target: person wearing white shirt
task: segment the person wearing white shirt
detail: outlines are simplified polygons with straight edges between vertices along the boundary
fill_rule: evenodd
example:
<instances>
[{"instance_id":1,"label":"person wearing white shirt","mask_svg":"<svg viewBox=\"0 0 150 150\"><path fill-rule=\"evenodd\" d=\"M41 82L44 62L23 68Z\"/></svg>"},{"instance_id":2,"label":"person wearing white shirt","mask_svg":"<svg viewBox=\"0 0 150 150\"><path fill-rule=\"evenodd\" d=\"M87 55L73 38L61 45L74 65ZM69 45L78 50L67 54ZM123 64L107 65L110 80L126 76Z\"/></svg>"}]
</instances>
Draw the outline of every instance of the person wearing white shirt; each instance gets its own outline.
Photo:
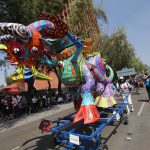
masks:
<instances>
[{"instance_id":1,"label":"person wearing white shirt","mask_svg":"<svg viewBox=\"0 0 150 150\"><path fill-rule=\"evenodd\" d=\"M122 95L124 102L124 103L128 103L127 108L127 114L131 114L129 113L134 111L134 109L133 105L130 90L131 92L132 86L123 78L125 77L121 77L119 78L120 80L120 91Z\"/></svg>"}]
</instances>

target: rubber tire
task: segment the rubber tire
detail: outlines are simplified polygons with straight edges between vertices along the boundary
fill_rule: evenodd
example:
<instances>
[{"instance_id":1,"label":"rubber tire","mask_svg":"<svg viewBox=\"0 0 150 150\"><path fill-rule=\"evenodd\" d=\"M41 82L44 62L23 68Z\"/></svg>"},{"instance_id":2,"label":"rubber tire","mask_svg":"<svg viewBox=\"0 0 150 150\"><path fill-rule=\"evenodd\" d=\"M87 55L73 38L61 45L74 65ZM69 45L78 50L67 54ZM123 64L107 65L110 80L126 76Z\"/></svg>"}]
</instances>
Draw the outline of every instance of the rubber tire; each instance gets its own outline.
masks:
<instances>
[{"instance_id":1,"label":"rubber tire","mask_svg":"<svg viewBox=\"0 0 150 150\"><path fill-rule=\"evenodd\" d=\"M123 118L123 123L124 125L128 125L129 121L128 122L128 118L129 117L125 116Z\"/></svg>"},{"instance_id":2,"label":"rubber tire","mask_svg":"<svg viewBox=\"0 0 150 150\"><path fill-rule=\"evenodd\" d=\"M59 145L61 143L57 142L58 135L59 134L55 133L53 135L53 142L55 145Z\"/></svg>"}]
</instances>

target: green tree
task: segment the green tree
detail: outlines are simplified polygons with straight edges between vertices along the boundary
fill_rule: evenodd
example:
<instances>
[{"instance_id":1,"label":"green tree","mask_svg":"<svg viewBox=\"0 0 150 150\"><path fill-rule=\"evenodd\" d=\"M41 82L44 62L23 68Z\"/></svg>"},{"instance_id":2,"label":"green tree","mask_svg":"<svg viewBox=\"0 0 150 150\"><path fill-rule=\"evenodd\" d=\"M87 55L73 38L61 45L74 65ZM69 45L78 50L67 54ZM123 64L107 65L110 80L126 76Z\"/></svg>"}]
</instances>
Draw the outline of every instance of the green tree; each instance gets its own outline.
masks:
<instances>
[{"instance_id":1,"label":"green tree","mask_svg":"<svg viewBox=\"0 0 150 150\"><path fill-rule=\"evenodd\" d=\"M102 50L102 57L104 57L107 61L108 65L109 63L111 67L112 65L113 70L116 71L121 70L123 68L128 68L133 67L137 70L135 71L140 71L145 70L145 65L141 62L139 58L137 58L135 52L134 48L131 43L128 42L126 34L124 29L122 28L116 32L109 36L110 35L103 35L102 38L103 42L103 46L101 52Z\"/></svg>"},{"instance_id":2,"label":"green tree","mask_svg":"<svg viewBox=\"0 0 150 150\"><path fill-rule=\"evenodd\" d=\"M56 15L56 14L60 13L63 9L64 8L64 4L63 0L1 0L0 3L1 4L2 4L0 8L0 12L2 12L0 15L0 22L4 21L9 22L15 22L20 23L26 25L27 25L37 20L39 20L39 15L44 12L48 12Z\"/></svg>"},{"instance_id":3,"label":"green tree","mask_svg":"<svg viewBox=\"0 0 150 150\"><path fill-rule=\"evenodd\" d=\"M95 7L95 11L97 18L97 19L101 19L103 22L108 23L108 17L106 13L102 7L103 6L97 6L99 7Z\"/></svg>"}]
</instances>

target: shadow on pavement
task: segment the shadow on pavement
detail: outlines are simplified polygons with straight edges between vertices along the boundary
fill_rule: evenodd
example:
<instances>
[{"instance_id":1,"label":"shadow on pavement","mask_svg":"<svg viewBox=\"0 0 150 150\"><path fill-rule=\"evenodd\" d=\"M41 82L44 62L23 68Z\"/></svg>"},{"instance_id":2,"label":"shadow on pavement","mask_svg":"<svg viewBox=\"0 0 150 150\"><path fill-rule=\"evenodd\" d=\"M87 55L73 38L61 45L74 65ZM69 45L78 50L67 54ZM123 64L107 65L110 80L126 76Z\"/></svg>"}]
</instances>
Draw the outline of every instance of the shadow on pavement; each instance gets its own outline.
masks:
<instances>
[{"instance_id":1,"label":"shadow on pavement","mask_svg":"<svg viewBox=\"0 0 150 150\"><path fill-rule=\"evenodd\" d=\"M61 150L59 149L64 148L64 146L60 145L56 145L54 141L54 139L55 135L53 134L47 134L42 136L41 136L28 140L22 144L22 147L26 147L22 150ZM83 122L79 122L74 124L69 125L66 129L63 129L66 131L71 129L74 128L76 129L76 133L78 134L91 135L95 130L95 129L90 127L90 126L83 125ZM106 144L112 136L114 134L116 134L118 126L119 127L121 123L122 122L114 122L114 123L109 125L109 126L113 126L113 128L107 137L105 138L101 136L100 143L102 144ZM92 143L89 143L85 141L81 144L87 147L92 147L91 144ZM34 143L32 146L33 141ZM29 147L28 145L29 143Z\"/></svg>"},{"instance_id":2,"label":"shadow on pavement","mask_svg":"<svg viewBox=\"0 0 150 150\"><path fill-rule=\"evenodd\" d=\"M138 100L138 102L145 102L149 103L150 102L149 99L145 100L146 99L140 99L142 100Z\"/></svg>"},{"instance_id":3,"label":"shadow on pavement","mask_svg":"<svg viewBox=\"0 0 150 150\"><path fill-rule=\"evenodd\" d=\"M40 136L29 140L27 140L27 141L23 143L21 147L24 148L22 147L27 147L22 150L32 150L30 149L35 150L58 150L60 149L56 148L56 146L54 142L54 138L52 137L55 137L51 134L47 135ZM31 145L32 141L33 142L36 141L35 144ZM29 144L31 146L26 146Z\"/></svg>"},{"instance_id":4,"label":"shadow on pavement","mask_svg":"<svg viewBox=\"0 0 150 150\"><path fill-rule=\"evenodd\" d=\"M107 144L107 143L112 136L113 135L117 133L117 130L120 125L121 124L123 123L119 122L118 124L110 124L110 126L114 126L113 130L112 131L108 136L104 138L105 137L101 137L101 144Z\"/></svg>"}]
</instances>

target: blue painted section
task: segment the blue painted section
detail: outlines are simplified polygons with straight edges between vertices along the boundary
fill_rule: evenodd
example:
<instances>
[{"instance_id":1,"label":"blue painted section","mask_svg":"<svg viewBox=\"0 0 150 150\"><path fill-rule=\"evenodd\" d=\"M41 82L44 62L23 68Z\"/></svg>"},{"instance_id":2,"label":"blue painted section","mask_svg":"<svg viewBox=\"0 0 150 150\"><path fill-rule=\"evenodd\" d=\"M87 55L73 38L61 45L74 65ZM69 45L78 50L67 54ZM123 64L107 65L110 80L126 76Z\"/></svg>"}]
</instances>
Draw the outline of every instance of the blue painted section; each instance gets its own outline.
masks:
<instances>
[{"instance_id":1,"label":"blue painted section","mask_svg":"<svg viewBox=\"0 0 150 150\"><path fill-rule=\"evenodd\" d=\"M58 61L48 59L46 56L42 56L40 57L41 63L45 63L51 66L57 66L58 65Z\"/></svg>"},{"instance_id":2,"label":"blue painted section","mask_svg":"<svg viewBox=\"0 0 150 150\"><path fill-rule=\"evenodd\" d=\"M74 62L76 62L78 58L81 53L83 48L81 47L77 48L79 47L77 47L74 53L71 61Z\"/></svg>"},{"instance_id":3,"label":"blue painted section","mask_svg":"<svg viewBox=\"0 0 150 150\"><path fill-rule=\"evenodd\" d=\"M33 78L31 77L35 76L33 74L31 75L26 75L28 76L24 75L24 77L25 81L27 79Z\"/></svg>"},{"instance_id":4,"label":"blue painted section","mask_svg":"<svg viewBox=\"0 0 150 150\"><path fill-rule=\"evenodd\" d=\"M85 93L81 95L83 100L82 101L81 107L82 106L91 105L95 105L94 99L91 93L87 92L85 92Z\"/></svg>"},{"instance_id":5,"label":"blue painted section","mask_svg":"<svg viewBox=\"0 0 150 150\"><path fill-rule=\"evenodd\" d=\"M37 28L38 26L38 21L37 21L33 23L34 27Z\"/></svg>"},{"instance_id":6,"label":"blue painted section","mask_svg":"<svg viewBox=\"0 0 150 150\"><path fill-rule=\"evenodd\" d=\"M34 75L31 71L30 68L24 68L24 78L25 80L28 79L32 78Z\"/></svg>"},{"instance_id":7,"label":"blue painted section","mask_svg":"<svg viewBox=\"0 0 150 150\"><path fill-rule=\"evenodd\" d=\"M41 20L34 22L35 23L28 25L31 26L33 25L35 29L36 29L40 32L44 29L50 29L48 30L52 29L52 27L53 25L49 22L51 21L44 20ZM51 24L52 26L50 26Z\"/></svg>"},{"instance_id":8,"label":"blue painted section","mask_svg":"<svg viewBox=\"0 0 150 150\"><path fill-rule=\"evenodd\" d=\"M81 55L78 59L76 63L72 63L71 61L73 56L72 56L67 59L62 60L63 64L64 62L64 67L60 69L58 69L59 75L61 79L62 83L64 83L64 85L78 85L80 84L82 80L80 79L82 79L81 68L80 66L82 65L83 58Z\"/></svg>"},{"instance_id":9,"label":"blue painted section","mask_svg":"<svg viewBox=\"0 0 150 150\"><path fill-rule=\"evenodd\" d=\"M32 72L29 70L25 70L24 73L25 74L30 73L28 72Z\"/></svg>"},{"instance_id":10,"label":"blue painted section","mask_svg":"<svg viewBox=\"0 0 150 150\"><path fill-rule=\"evenodd\" d=\"M73 36L71 33L68 33L67 36L75 45L77 47L83 47L83 45L81 41Z\"/></svg>"}]
</instances>

